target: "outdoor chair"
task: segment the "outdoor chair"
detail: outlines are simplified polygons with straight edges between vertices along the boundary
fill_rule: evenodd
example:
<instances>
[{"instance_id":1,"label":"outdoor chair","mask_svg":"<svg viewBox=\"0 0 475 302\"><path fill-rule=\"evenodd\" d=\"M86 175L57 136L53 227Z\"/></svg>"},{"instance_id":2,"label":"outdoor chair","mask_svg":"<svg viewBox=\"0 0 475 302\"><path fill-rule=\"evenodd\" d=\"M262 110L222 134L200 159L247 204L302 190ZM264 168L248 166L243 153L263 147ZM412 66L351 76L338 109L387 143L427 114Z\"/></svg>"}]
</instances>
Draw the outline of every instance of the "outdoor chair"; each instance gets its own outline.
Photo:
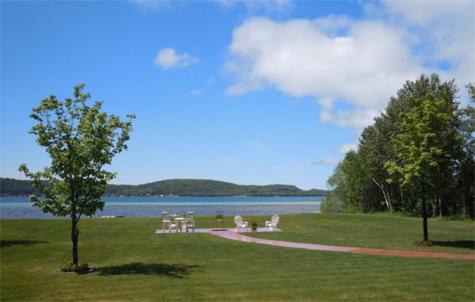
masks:
<instances>
[{"instance_id":1,"label":"outdoor chair","mask_svg":"<svg viewBox=\"0 0 475 302\"><path fill-rule=\"evenodd\" d=\"M170 214L167 212L162 212L162 216L161 214L162 220L162 230L164 233L167 229L170 233L172 229L175 229L175 231L177 226L176 222L172 222Z\"/></svg>"},{"instance_id":2,"label":"outdoor chair","mask_svg":"<svg viewBox=\"0 0 475 302\"><path fill-rule=\"evenodd\" d=\"M242 229L248 229L248 222L243 220L241 216L238 215L234 217L234 222L236 226L236 232L238 232Z\"/></svg>"},{"instance_id":3,"label":"outdoor chair","mask_svg":"<svg viewBox=\"0 0 475 302\"><path fill-rule=\"evenodd\" d=\"M278 215L274 215L271 217L271 221L266 221L265 223L265 227L270 231L277 229L277 225L279 221L279 217Z\"/></svg>"},{"instance_id":4,"label":"outdoor chair","mask_svg":"<svg viewBox=\"0 0 475 302\"><path fill-rule=\"evenodd\" d=\"M187 212L185 215L185 228L187 233L190 228L194 232L195 227L194 214L193 212Z\"/></svg>"}]
</instances>

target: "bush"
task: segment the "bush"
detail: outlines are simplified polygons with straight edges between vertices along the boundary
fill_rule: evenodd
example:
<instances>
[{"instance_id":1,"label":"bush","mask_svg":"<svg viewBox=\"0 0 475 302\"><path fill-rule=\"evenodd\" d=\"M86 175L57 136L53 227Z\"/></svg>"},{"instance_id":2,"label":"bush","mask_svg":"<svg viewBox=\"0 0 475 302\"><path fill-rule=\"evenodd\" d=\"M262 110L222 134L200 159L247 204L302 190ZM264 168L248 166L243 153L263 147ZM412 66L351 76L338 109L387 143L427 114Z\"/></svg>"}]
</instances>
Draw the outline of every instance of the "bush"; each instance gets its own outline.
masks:
<instances>
[{"instance_id":1,"label":"bush","mask_svg":"<svg viewBox=\"0 0 475 302\"><path fill-rule=\"evenodd\" d=\"M333 197L328 196L320 205L320 212L323 213L341 213L345 212L345 206L343 202Z\"/></svg>"}]
</instances>

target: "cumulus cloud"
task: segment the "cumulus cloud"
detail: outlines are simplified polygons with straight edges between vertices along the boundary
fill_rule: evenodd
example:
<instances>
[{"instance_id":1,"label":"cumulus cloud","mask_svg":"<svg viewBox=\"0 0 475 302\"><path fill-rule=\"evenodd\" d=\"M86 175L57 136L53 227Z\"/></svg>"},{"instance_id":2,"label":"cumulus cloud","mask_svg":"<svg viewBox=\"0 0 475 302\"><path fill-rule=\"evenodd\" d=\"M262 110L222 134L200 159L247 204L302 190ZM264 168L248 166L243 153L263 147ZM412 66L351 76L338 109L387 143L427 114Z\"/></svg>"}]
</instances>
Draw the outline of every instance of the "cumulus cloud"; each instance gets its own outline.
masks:
<instances>
[{"instance_id":1,"label":"cumulus cloud","mask_svg":"<svg viewBox=\"0 0 475 302\"><path fill-rule=\"evenodd\" d=\"M321 121L338 125L359 128L368 125L384 106L390 97L402 84L405 80L414 79L424 71L417 59L411 55L410 37L404 32L378 21L352 21L345 17L331 17L312 20L294 20L279 22L264 18L251 18L234 30L232 43L230 47L230 58L223 68L235 76L235 84L227 88L227 93L235 95L267 87L273 87L295 97L308 96L315 96L322 107ZM355 109L338 109L335 105L336 101L350 103Z\"/></svg>"},{"instance_id":2,"label":"cumulus cloud","mask_svg":"<svg viewBox=\"0 0 475 302\"><path fill-rule=\"evenodd\" d=\"M234 81L226 90L229 95L237 95L265 88L275 88L293 97L314 96L321 107L320 121L360 130L372 122L374 117L383 110L391 95L395 94L406 80L414 80L423 73L437 72L445 79L455 78L461 88L475 78L475 2L470 0L446 1L385 1L365 4L367 14L364 19L354 20L346 16L329 16L312 20L304 19L294 19L281 22L263 18L248 19L234 30L232 42L229 48L229 57L224 66L225 70L233 75Z\"/></svg>"},{"instance_id":3,"label":"cumulus cloud","mask_svg":"<svg viewBox=\"0 0 475 302\"><path fill-rule=\"evenodd\" d=\"M373 122L374 118L381 112L375 109L367 108L351 110L328 110L321 106L325 109L320 113L320 120L323 122L327 122L332 123L338 126L345 127L349 127L357 129L362 129Z\"/></svg>"},{"instance_id":4,"label":"cumulus cloud","mask_svg":"<svg viewBox=\"0 0 475 302\"><path fill-rule=\"evenodd\" d=\"M162 67L163 69L182 68L189 66L189 65L197 62L198 60L197 58L193 57L186 53L181 54L177 53L174 49L170 48L162 48L158 53L154 61L155 64Z\"/></svg>"},{"instance_id":5,"label":"cumulus cloud","mask_svg":"<svg viewBox=\"0 0 475 302\"><path fill-rule=\"evenodd\" d=\"M384 0L382 4L386 14L394 19L399 20L398 25L409 31L414 29L418 31L419 44L425 44L430 51L427 57L435 63L446 61L450 63L449 76L456 76L463 86L475 78L475 2L471 0L443 1L411 1L407 0L393 1Z\"/></svg>"},{"instance_id":6,"label":"cumulus cloud","mask_svg":"<svg viewBox=\"0 0 475 302\"><path fill-rule=\"evenodd\" d=\"M340 154L345 154L352 150L354 151L357 150L357 144L353 143L349 143L341 146L337 149L337 152Z\"/></svg>"}]
</instances>

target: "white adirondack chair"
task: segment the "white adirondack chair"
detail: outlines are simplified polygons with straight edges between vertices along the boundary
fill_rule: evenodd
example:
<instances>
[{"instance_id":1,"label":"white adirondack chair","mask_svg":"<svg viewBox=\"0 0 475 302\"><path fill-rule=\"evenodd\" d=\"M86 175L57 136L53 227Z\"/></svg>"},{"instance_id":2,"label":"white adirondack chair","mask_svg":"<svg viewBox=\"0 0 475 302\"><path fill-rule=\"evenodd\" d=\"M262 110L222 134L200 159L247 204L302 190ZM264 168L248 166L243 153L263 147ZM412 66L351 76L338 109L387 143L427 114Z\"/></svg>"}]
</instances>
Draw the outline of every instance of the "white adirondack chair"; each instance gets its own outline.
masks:
<instances>
[{"instance_id":1,"label":"white adirondack chair","mask_svg":"<svg viewBox=\"0 0 475 302\"><path fill-rule=\"evenodd\" d=\"M248 222L243 220L241 216L238 215L234 217L234 222L236 226L236 232L238 232L243 229L248 229Z\"/></svg>"},{"instance_id":2,"label":"white adirondack chair","mask_svg":"<svg viewBox=\"0 0 475 302\"><path fill-rule=\"evenodd\" d=\"M185 224L186 231L187 233L190 228L194 233L195 224L194 217L194 213L192 212L187 212L185 215Z\"/></svg>"},{"instance_id":3,"label":"white adirondack chair","mask_svg":"<svg viewBox=\"0 0 475 302\"><path fill-rule=\"evenodd\" d=\"M162 230L164 233L166 229L167 230L170 232L174 229L176 230L177 224L171 220L171 217L169 213L167 212L162 212L162 216L161 214L162 220Z\"/></svg>"},{"instance_id":4,"label":"white adirondack chair","mask_svg":"<svg viewBox=\"0 0 475 302\"><path fill-rule=\"evenodd\" d=\"M265 223L265 227L270 231L277 229L277 225L279 221L280 217L278 215L274 215L271 217L271 221L266 221Z\"/></svg>"}]
</instances>

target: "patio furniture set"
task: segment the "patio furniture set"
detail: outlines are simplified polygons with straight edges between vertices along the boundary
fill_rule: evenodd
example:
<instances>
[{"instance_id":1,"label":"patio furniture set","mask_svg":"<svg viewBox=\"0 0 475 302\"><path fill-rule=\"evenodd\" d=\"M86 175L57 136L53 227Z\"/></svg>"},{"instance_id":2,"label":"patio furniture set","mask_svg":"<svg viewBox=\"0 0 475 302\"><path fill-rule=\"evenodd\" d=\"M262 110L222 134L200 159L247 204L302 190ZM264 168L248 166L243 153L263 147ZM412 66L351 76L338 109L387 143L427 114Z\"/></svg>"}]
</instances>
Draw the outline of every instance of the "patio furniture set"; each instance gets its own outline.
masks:
<instances>
[{"instance_id":1,"label":"patio furniture set","mask_svg":"<svg viewBox=\"0 0 475 302\"><path fill-rule=\"evenodd\" d=\"M249 231L249 224L247 221L243 221L243 218L238 215L234 217L234 223L236 226L236 232L245 231ZM268 231L272 231L277 230L277 225L279 221L280 217L277 215L273 215L270 221L265 221L265 227Z\"/></svg>"},{"instance_id":2,"label":"patio furniture set","mask_svg":"<svg viewBox=\"0 0 475 302\"><path fill-rule=\"evenodd\" d=\"M167 212L162 212L161 219L162 217L162 229L161 233L167 232L171 233L195 231L195 221L193 212L187 212L180 216L176 214L171 214ZM250 230L249 223L243 219L239 214L234 217L235 231L238 232L247 232ZM274 231L279 230L277 227L279 220L279 215L273 215L270 221L265 221L265 231ZM220 217L221 221L225 219L221 214Z\"/></svg>"},{"instance_id":3,"label":"patio furniture set","mask_svg":"<svg viewBox=\"0 0 475 302\"><path fill-rule=\"evenodd\" d=\"M187 232L190 230L194 232L195 227L194 212L187 212L180 216L176 214L171 214L167 212L162 212L161 218L162 218L162 232L169 231L170 233L174 230L176 232Z\"/></svg>"}]
</instances>

